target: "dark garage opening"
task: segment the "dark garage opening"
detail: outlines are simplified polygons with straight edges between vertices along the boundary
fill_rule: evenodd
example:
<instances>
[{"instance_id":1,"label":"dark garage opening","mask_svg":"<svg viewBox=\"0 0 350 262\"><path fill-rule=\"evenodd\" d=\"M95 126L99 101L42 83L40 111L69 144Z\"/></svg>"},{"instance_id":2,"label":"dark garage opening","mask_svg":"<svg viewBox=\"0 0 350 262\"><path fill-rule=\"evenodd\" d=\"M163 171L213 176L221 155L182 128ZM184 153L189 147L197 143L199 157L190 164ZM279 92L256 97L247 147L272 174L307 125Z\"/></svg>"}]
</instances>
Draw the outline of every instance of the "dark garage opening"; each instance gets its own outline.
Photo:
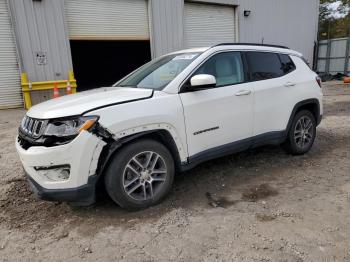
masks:
<instances>
[{"instance_id":1,"label":"dark garage opening","mask_svg":"<svg viewBox=\"0 0 350 262\"><path fill-rule=\"evenodd\" d=\"M151 59L150 45L150 41L104 41L96 40L92 41L82 40L70 40L73 65L75 77L77 81L78 91L81 91L99 87L110 86L125 76Z\"/></svg>"}]
</instances>

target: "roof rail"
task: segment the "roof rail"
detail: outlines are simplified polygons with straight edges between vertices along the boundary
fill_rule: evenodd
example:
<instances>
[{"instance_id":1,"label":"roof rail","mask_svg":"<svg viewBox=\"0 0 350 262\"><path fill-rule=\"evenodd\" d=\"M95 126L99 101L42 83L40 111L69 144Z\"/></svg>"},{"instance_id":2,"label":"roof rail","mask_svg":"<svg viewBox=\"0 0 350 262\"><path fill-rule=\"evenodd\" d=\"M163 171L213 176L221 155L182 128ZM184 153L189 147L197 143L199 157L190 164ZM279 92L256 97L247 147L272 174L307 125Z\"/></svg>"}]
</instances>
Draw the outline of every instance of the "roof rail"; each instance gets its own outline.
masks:
<instances>
[{"instance_id":1,"label":"roof rail","mask_svg":"<svg viewBox=\"0 0 350 262\"><path fill-rule=\"evenodd\" d=\"M241 45L254 46L258 46L273 47L278 48L289 49L289 47L278 45L267 44L251 43L221 43L213 46L212 47L228 45Z\"/></svg>"}]
</instances>

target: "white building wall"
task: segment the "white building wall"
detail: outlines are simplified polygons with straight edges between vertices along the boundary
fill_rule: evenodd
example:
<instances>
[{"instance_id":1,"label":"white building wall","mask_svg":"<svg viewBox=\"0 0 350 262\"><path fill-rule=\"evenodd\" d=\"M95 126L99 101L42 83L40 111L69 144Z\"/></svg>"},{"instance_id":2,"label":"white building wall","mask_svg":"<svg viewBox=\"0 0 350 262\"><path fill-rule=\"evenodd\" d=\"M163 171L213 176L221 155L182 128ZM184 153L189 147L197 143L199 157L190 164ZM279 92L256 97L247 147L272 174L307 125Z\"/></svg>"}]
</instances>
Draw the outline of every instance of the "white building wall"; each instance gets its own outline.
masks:
<instances>
[{"instance_id":1,"label":"white building wall","mask_svg":"<svg viewBox=\"0 0 350 262\"><path fill-rule=\"evenodd\" d=\"M153 57L184 48L184 2L197 2L236 6L238 29L236 41L242 42L265 43L286 45L293 49L302 52L308 60L312 62L314 42L317 38L318 8L319 0L190 0L148 0L148 10L150 37ZM11 6L19 52L22 71L27 72L31 81L41 81L59 79L67 79L67 72L72 69L72 65L66 21L66 15L64 11L64 0L53 0L37 1L18 0L9 2ZM38 50L47 54L47 65L36 65L35 54ZM243 15L244 10L251 10L249 18Z\"/></svg>"},{"instance_id":2,"label":"white building wall","mask_svg":"<svg viewBox=\"0 0 350 262\"><path fill-rule=\"evenodd\" d=\"M30 82L41 81L68 79L68 71L72 69L72 65L69 41L68 40L68 35L64 13L64 4L63 0L51 0L39 1L17 0L13 1L9 1L12 17L18 50L20 57L20 61L21 71L27 73ZM44 64L37 64L36 53L43 53L46 57Z\"/></svg>"},{"instance_id":3,"label":"white building wall","mask_svg":"<svg viewBox=\"0 0 350 262\"><path fill-rule=\"evenodd\" d=\"M302 53L309 62L312 64L314 44L317 39L318 17L319 0L150 0L150 6L149 10L150 14L153 57L172 51L185 48L184 41L184 32L183 28L184 24L184 2L195 2L213 4L236 6L236 11L238 26L238 34L236 38L238 42L261 43L270 44L285 45ZM244 10L251 10L250 17L244 17Z\"/></svg>"},{"instance_id":4,"label":"white building wall","mask_svg":"<svg viewBox=\"0 0 350 262\"><path fill-rule=\"evenodd\" d=\"M267 44L276 44L285 45L302 53L311 64L313 60L313 54L314 44L317 39L319 4L319 0L262 0L239 0L239 42L246 42L261 43L262 41ZM244 10L249 10L252 12L248 18L243 15Z\"/></svg>"},{"instance_id":5,"label":"white building wall","mask_svg":"<svg viewBox=\"0 0 350 262\"><path fill-rule=\"evenodd\" d=\"M149 0L149 16L150 20L151 40L152 57L154 58L167 53L178 50L183 48L184 44L183 21L184 0Z\"/></svg>"}]
</instances>

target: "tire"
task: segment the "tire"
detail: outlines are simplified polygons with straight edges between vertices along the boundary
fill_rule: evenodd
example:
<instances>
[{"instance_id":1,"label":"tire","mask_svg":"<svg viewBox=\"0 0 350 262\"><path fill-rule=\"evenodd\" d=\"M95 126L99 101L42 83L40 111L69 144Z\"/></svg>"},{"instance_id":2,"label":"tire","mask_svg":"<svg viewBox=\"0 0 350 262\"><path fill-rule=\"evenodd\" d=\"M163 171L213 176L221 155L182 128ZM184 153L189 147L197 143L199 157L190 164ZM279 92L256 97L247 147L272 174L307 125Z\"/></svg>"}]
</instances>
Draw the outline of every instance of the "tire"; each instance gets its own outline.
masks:
<instances>
[{"instance_id":1,"label":"tire","mask_svg":"<svg viewBox=\"0 0 350 262\"><path fill-rule=\"evenodd\" d=\"M174 179L175 170L174 161L170 152L164 145L154 140L147 139L138 140L122 148L113 158L106 171L105 178L105 184L106 190L113 201L125 209L132 211L143 209L157 204L169 193Z\"/></svg>"},{"instance_id":2,"label":"tire","mask_svg":"<svg viewBox=\"0 0 350 262\"><path fill-rule=\"evenodd\" d=\"M289 153L293 155L301 155L307 153L311 148L314 142L316 135L316 122L315 118L311 112L307 110L301 110L295 115L287 136L285 143L283 145L284 149Z\"/></svg>"}]
</instances>

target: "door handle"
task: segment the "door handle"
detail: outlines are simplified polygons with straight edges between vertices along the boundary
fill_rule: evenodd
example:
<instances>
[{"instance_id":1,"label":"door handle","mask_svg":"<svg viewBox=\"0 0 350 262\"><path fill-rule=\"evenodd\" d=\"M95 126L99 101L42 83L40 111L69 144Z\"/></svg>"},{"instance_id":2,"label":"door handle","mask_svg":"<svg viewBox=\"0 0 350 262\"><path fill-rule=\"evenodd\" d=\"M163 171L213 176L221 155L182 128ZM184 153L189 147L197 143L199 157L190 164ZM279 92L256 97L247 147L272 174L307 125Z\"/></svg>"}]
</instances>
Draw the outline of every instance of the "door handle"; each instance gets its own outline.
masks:
<instances>
[{"instance_id":1,"label":"door handle","mask_svg":"<svg viewBox=\"0 0 350 262\"><path fill-rule=\"evenodd\" d=\"M242 96L251 94L251 91L249 90L241 90L236 93L234 94L237 96Z\"/></svg>"},{"instance_id":2,"label":"door handle","mask_svg":"<svg viewBox=\"0 0 350 262\"><path fill-rule=\"evenodd\" d=\"M286 83L285 84L286 87L291 87L296 85L297 84L290 82L288 82Z\"/></svg>"}]
</instances>

